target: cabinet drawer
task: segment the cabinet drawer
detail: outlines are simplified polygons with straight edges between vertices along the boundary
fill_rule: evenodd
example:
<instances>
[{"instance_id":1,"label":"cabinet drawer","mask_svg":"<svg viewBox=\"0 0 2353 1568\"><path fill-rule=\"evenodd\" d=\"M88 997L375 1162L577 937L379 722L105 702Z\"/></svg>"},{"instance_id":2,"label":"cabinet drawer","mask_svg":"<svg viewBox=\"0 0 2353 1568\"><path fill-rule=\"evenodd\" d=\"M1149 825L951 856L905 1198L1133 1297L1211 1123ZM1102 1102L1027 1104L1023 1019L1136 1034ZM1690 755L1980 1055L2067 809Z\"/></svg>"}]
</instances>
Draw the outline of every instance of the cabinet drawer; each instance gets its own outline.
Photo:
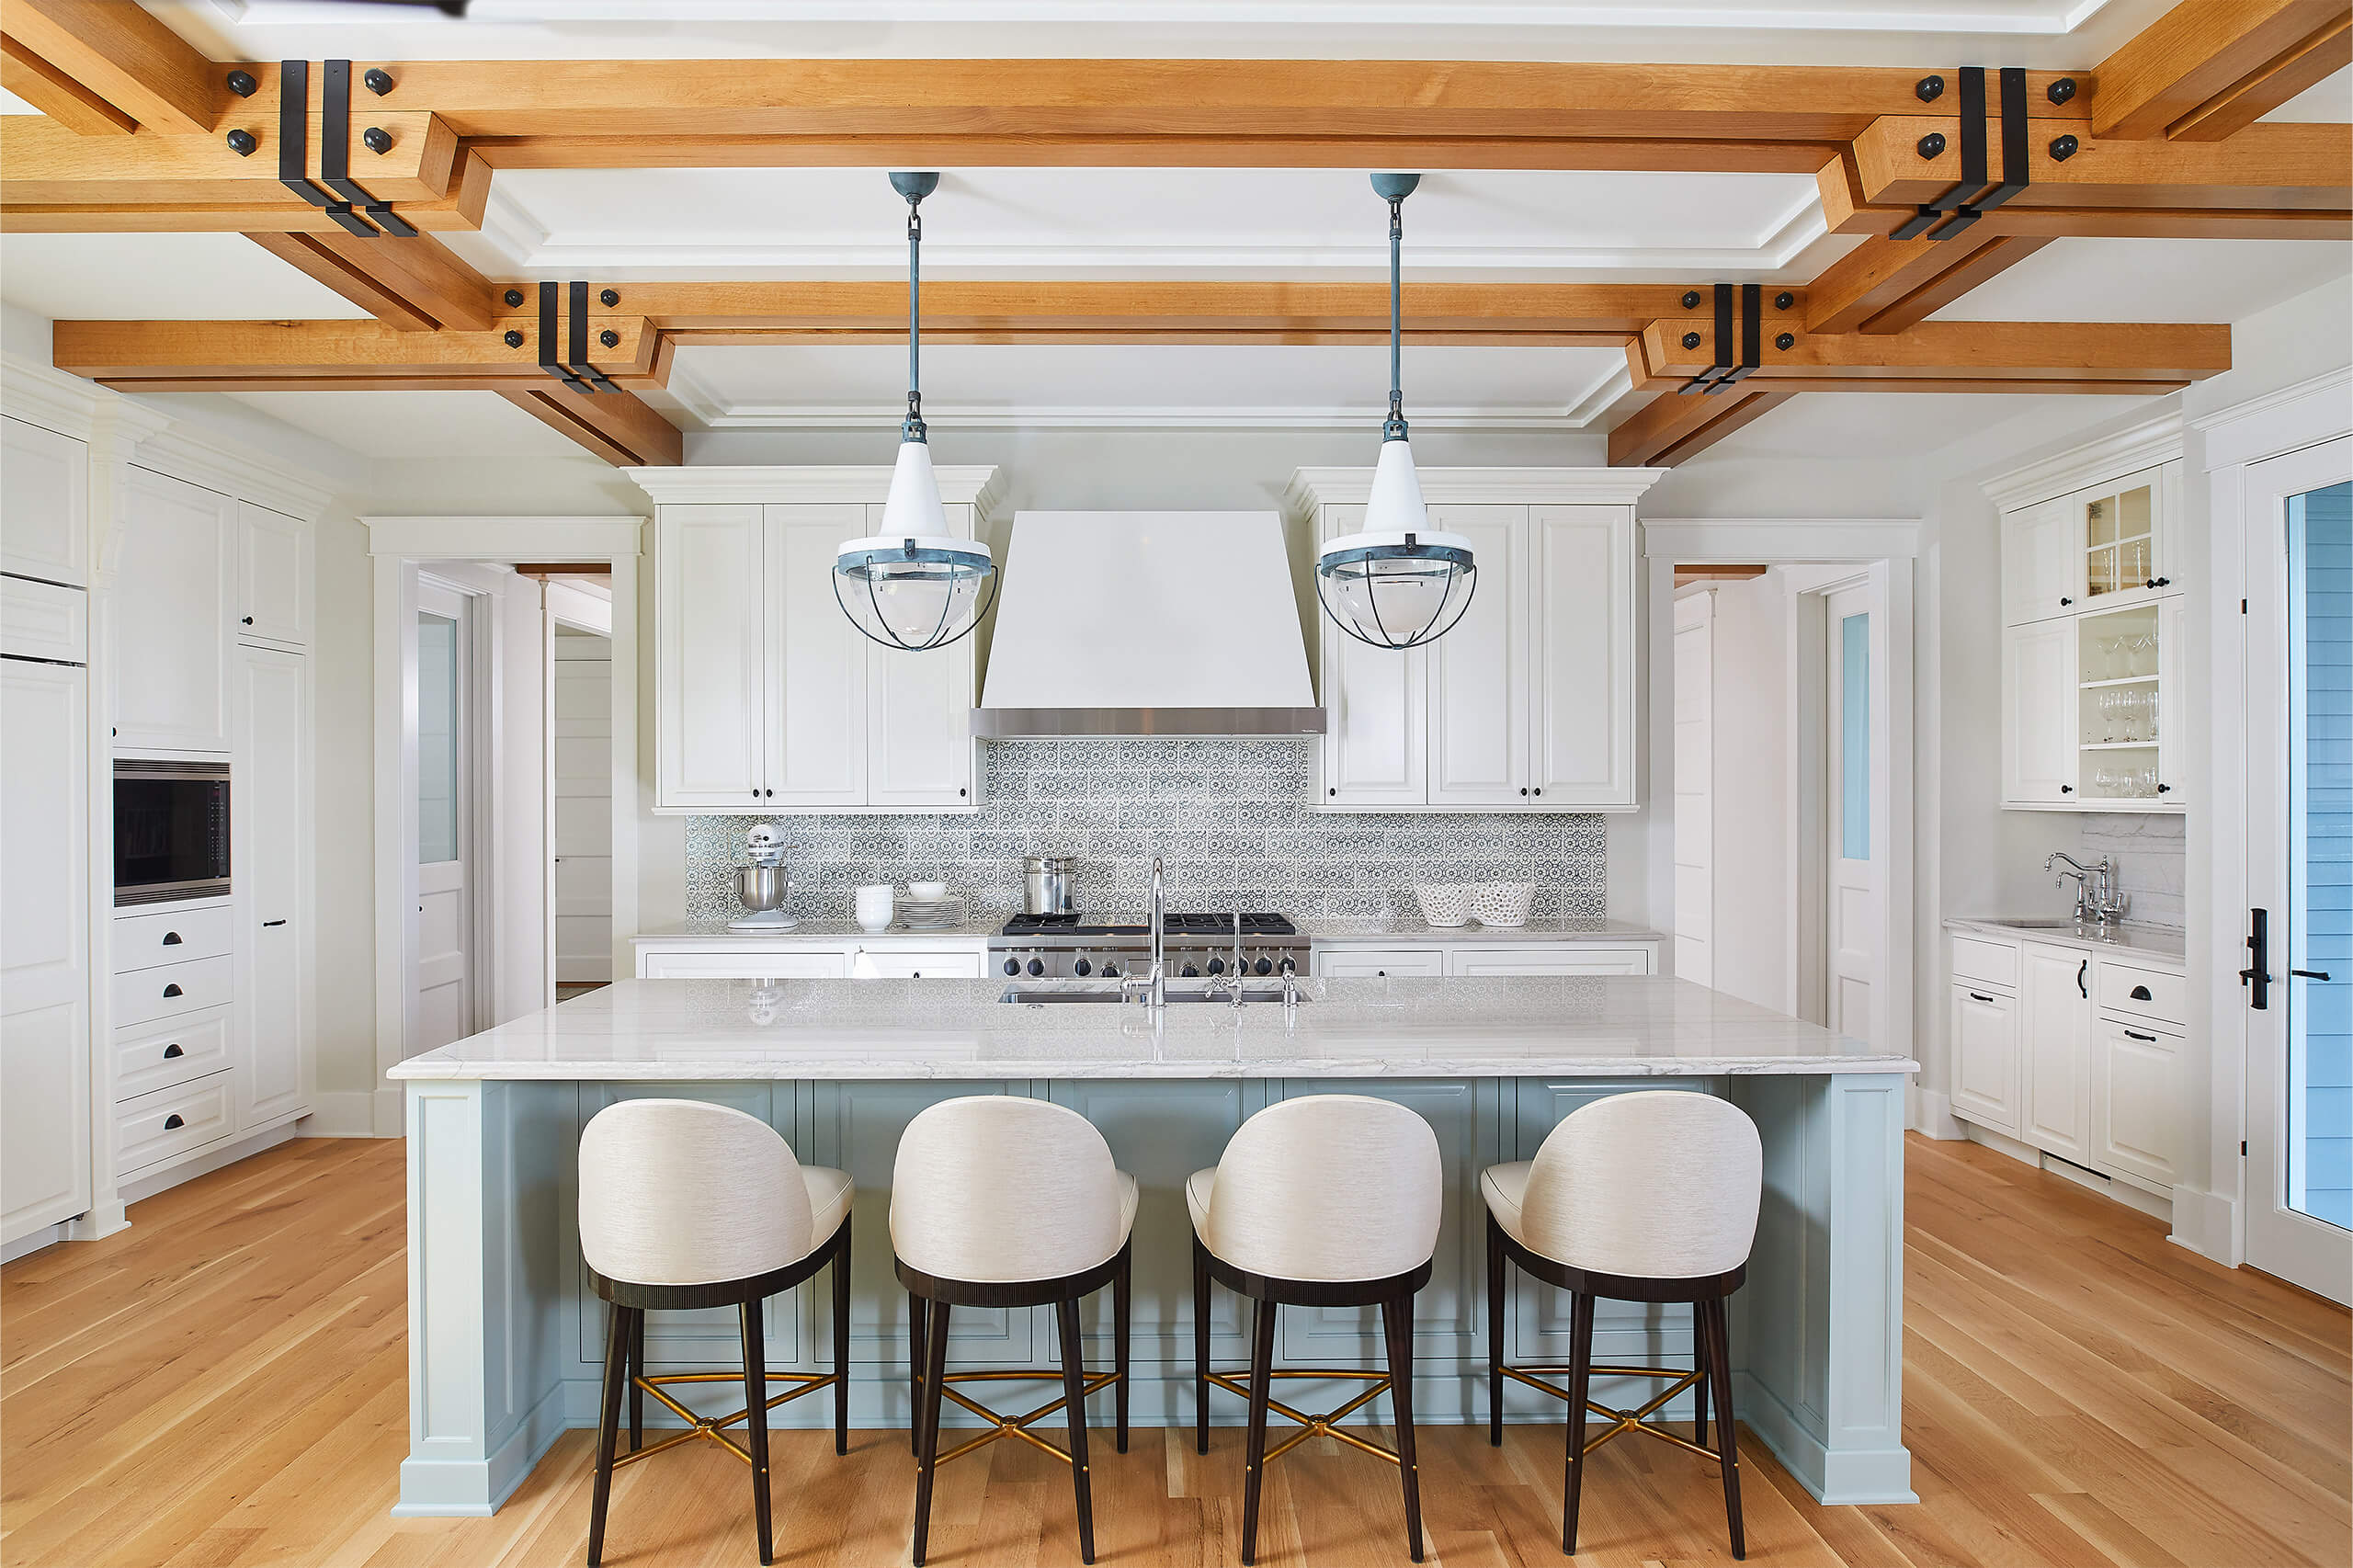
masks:
<instances>
[{"instance_id":1,"label":"cabinet drawer","mask_svg":"<svg viewBox=\"0 0 2353 1568\"><path fill-rule=\"evenodd\" d=\"M116 1112L117 1172L126 1176L217 1141L234 1131L230 1076L225 1071L180 1086L153 1092L119 1104Z\"/></svg>"},{"instance_id":2,"label":"cabinet drawer","mask_svg":"<svg viewBox=\"0 0 2353 1568\"><path fill-rule=\"evenodd\" d=\"M767 980L848 978L848 954L843 950L751 951L713 951L652 949L639 954L640 978L706 978Z\"/></svg>"},{"instance_id":3,"label":"cabinet drawer","mask_svg":"<svg viewBox=\"0 0 2353 1568\"><path fill-rule=\"evenodd\" d=\"M86 595L82 589L11 577L0 578L0 653L31 659L77 664L86 661Z\"/></svg>"},{"instance_id":4,"label":"cabinet drawer","mask_svg":"<svg viewBox=\"0 0 2353 1568\"><path fill-rule=\"evenodd\" d=\"M949 978L972 979L983 978L986 954L969 949L859 949L850 967L853 978Z\"/></svg>"},{"instance_id":5,"label":"cabinet drawer","mask_svg":"<svg viewBox=\"0 0 2353 1568\"><path fill-rule=\"evenodd\" d=\"M1311 964L1315 973L1325 978L1437 977L1445 974L1446 955L1442 948L1387 949L1347 948L1315 952Z\"/></svg>"},{"instance_id":6,"label":"cabinet drawer","mask_svg":"<svg viewBox=\"0 0 2353 1568\"><path fill-rule=\"evenodd\" d=\"M1954 979L2014 989L2018 983L2019 958L2018 947L1998 941L1955 936L1951 940L1952 972Z\"/></svg>"},{"instance_id":7,"label":"cabinet drawer","mask_svg":"<svg viewBox=\"0 0 2353 1568\"><path fill-rule=\"evenodd\" d=\"M165 964L174 964L226 955L233 950L233 909L222 904L206 908L118 917L114 926L114 970L119 974Z\"/></svg>"},{"instance_id":8,"label":"cabinet drawer","mask_svg":"<svg viewBox=\"0 0 2353 1568\"><path fill-rule=\"evenodd\" d=\"M230 1009L225 1007L169 1020L168 1025L116 1030L114 1052L116 1067L114 1097L118 1102L190 1082L229 1067Z\"/></svg>"},{"instance_id":9,"label":"cabinet drawer","mask_svg":"<svg viewBox=\"0 0 2353 1568\"><path fill-rule=\"evenodd\" d=\"M2132 966L2104 960L2098 965L2096 994L2101 1010L2128 1012L2179 1025L2186 1023L2186 978L2182 974L2167 971Z\"/></svg>"},{"instance_id":10,"label":"cabinet drawer","mask_svg":"<svg viewBox=\"0 0 2353 1568\"><path fill-rule=\"evenodd\" d=\"M226 1005L233 1001L233 962L227 955L193 961L166 964L115 975L113 984L113 1023L118 1028L136 1027L162 1018Z\"/></svg>"},{"instance_id":11,"label":"cabinet drawer","mask_svg":"<svg viewBox=\"0 0 2353 1568\"><path fill-rule=\"evenodd\" d=\"M1647 948L1569 944L1548 946L1502 945L1472 950L1457 950L1449 955L1449 972L1458 976L1533 976L1592 974L1643 975L1654 972L1651 951Z\"/></svg>"}]
</instances>

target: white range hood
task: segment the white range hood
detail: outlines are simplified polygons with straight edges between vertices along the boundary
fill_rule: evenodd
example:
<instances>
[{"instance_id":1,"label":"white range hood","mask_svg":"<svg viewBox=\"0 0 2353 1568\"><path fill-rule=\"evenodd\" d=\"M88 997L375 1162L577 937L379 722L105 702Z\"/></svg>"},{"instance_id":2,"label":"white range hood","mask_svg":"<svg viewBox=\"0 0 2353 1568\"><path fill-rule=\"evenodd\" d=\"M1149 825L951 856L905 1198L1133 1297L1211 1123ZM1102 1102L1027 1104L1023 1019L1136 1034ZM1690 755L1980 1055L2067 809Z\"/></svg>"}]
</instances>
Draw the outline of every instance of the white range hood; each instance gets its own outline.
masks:
<instances>
[{"instance_id":1,"label":"white range hood","mask_svg":"<svg viewBox=\"0 0 2353 1568\"><path fill-rule=\"evenodd\" d=\"M972 733L1000 739L1081 736L1317 734L1326 727L1310 682L1296 594L1279 514L1272 512L1023 512L1016 513L980 707L973 711Z\"/></svg>"}]
</instances>

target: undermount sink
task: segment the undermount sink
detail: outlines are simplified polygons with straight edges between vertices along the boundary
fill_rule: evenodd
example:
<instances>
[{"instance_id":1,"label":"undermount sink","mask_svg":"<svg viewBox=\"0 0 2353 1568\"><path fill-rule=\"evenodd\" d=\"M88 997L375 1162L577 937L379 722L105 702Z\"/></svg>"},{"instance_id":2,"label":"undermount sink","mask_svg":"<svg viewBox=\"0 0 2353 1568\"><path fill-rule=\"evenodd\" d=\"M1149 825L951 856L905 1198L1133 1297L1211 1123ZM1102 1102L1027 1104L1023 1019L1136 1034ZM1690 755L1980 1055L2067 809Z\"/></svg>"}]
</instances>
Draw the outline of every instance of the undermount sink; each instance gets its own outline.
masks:
<instances>
[{"instance_id":1,"label":"undermount sink","mask_svg":"<svg viewBox=\"0 0 2353 1568\"><path fill-rule=\"evenodd\" d=\"M1081 985L1068 983L1051 986L1008 985L997 1000L1006 1005L1118 1005L1128 998L1118 982ZM1165 990L1168 1004L1232 1004L1231 993L1222 987L1213 991L1203 986L1183 987L1171 983ZM1279 1004L1284 996L1279 983L1245 986L1245 1002ZM1299 1002L1309 1000L1303 990L1296 994Z\"/></svg>"}]
</instances>

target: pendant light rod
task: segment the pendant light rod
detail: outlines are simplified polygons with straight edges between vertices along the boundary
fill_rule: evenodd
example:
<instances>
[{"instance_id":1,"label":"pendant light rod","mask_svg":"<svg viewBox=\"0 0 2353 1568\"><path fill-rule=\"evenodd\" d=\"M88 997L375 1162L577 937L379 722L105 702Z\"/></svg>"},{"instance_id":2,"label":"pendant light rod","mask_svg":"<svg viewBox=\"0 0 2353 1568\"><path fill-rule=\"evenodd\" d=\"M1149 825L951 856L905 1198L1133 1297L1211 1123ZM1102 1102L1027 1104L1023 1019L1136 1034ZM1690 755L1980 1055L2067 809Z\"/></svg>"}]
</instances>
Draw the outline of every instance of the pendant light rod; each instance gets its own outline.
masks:
<instances>
[{"instance_id":1,"label":"pendant light rod","mask_svg":"<svg viewBox=\"0 0 2353 1568\"><path fill-rule=\"evenodd\" d=\"M902 428L904 440L926 441L926 429L921 415L919 345L920 341L920 282L919 263L922 226L919 207L921 200L937 188L939 177L936 172L893 172L889 176L892 186L908 202L907 234L910 251L909 274L909 381L907 414Z\"/></svg>"},{"instance_id":2,"label":"pendant light rod","mask_svg":"<svg viewBox=\"0 0 2353 1568\"><path fill-rule=\"evenodd\" d=\"M1402 407L1402 207L1404 199L1417 187L1420 176L1413 173L1375 173L1370 177L1374 190L1388 202L1390 210L1391 351L1390 396L1388 415L1383 426L1383 439L1406 439L1407 428Z\"/></svg>"}]
</instances>

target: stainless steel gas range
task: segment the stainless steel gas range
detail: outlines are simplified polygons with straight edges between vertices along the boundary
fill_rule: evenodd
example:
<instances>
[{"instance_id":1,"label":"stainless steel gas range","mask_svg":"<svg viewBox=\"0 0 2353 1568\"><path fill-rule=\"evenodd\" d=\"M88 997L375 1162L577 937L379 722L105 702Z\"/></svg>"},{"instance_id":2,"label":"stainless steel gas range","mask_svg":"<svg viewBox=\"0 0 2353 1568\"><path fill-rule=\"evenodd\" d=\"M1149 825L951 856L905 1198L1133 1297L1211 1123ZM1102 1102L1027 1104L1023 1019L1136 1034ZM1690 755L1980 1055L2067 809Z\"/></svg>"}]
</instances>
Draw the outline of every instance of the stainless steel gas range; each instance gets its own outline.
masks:
<instances>
[{"instance_id":1,"label":"stainless steel gas range","mask_svg":"<svg viewBox=\"0 0 2353 1568\"><path fill-rule=\"evenodd\" d=\"M1064 978L1117 978L1144 971L1150 960L1150 924L1145 915L1108 917L1074 915L1015 916L989 942L990 958L1003 975ZM1223 976L1231 970L1235 937L1235 914L1168 914L1165 918L1165 974L1170 977ZM1241 914L1240 943L1245 971L1254 977L1308 971L1308 945L1290 918L1275 914Z\"/></svg>"}]
</instances>

